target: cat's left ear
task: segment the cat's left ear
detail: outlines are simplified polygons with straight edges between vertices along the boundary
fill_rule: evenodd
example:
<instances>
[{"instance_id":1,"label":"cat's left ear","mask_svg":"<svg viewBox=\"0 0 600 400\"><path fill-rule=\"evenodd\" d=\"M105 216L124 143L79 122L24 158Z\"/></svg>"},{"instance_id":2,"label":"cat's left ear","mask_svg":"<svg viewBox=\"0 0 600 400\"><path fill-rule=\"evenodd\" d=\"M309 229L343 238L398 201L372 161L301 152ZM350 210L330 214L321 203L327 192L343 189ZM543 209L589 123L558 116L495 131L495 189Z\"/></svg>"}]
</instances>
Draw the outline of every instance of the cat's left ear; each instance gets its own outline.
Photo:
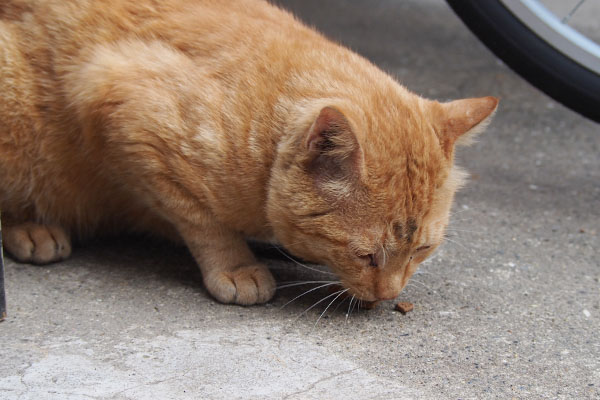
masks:
<instances>
[{"instance_id":1,"label":"cat's left ear","mask_svg":"<svg viewBox=\"0 0 600 400\"><path fill-rule=\"evenodd\" d=\"M345 180L356 176L360 169L362 153L356 137L349 121L341 110L335 107L328 106L321 109L319 114L312 124L304 140L305 156L305 166L318 182L328 181Z\"/></svg>"},{"instance_id":2,"label":"cat's left ear","mask_svg":"<svg viewBox=\"0 0 600 400\"><path fill-rule=\"evenodd\" d=\"M442 112L438 117L437 126L437 133L445 153L450 155L455 144L468 144L475 135L484 130L489 123L499 103L499 99L489 96L490 97L463 99L440 104Z\"/></svg>"}]
</instances>

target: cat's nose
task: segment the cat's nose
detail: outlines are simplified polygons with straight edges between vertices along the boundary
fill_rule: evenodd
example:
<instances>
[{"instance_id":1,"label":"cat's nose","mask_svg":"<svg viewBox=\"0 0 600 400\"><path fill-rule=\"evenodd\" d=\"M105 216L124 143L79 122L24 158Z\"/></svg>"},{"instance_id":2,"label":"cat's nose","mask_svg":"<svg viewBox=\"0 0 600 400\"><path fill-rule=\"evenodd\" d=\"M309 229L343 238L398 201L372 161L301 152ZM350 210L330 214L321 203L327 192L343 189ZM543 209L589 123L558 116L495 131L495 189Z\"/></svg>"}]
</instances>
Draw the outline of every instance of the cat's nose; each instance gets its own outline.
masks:
<instances>
[{"instance_id":1,"label":"cat's nose","mask_svg":"<svg viewBox=\"0 0 600 400\"><path fill-rule=\"evenodd\" d=\"M377 299L382 301L387 300L392 300L396 298L399 294L400 290L394 286L392 280L388 279L380 279L377 283L375 287L374 294Z\"/></svg>"}]
</instances>

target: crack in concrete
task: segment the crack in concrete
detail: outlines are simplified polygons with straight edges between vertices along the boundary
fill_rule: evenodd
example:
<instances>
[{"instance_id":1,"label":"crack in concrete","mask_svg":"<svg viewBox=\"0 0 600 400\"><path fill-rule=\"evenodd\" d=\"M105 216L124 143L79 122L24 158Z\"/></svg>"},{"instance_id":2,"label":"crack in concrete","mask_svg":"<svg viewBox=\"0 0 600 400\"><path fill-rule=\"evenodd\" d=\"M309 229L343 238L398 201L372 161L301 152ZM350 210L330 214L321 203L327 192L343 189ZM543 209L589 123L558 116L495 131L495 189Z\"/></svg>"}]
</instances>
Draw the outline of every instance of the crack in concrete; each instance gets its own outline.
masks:
<instances>
[{"instance_id":1,"label":"crack in concrete","mask_svg":"<svg viewBox=\"0 0 600 400\"><path fill-rule=\"evenodd\" d=\"M21 399L24 395L37 391L31 387L24 379L27 372L33 365L33 362L29 362L27 367L23 368L19 378L20 383L24 386L25 390L18 390L12 389L0 388L1 391L18 393L17 400ZM92 399L97 400L102 400L102 398L80 393L63 392L59 391L53 391L47 390L46 393L53 394L65 395L82 396Z\"/></svg>"},{"instance_id":2,"label":"crack in concrete","mask_svg":"<svg viewBox=\"0 0 600 400\"><path fill-rule=\"evenodd\" d=\"M47 393L54 394L64 395L81 396L91 399L96 400L103 400L103 397L98 397L86 394L80 393L67 392L53 391L47 391Z\"/></svg>"},{"instance_id":3,"label":"crack in concrete","mask_svg":"<svg viewBox=\"0 0 600 400\"><path fill-rule=\"evenodd\" d=\"M33 362L29 361L27 366L23 369L19 379L21 383L25 388L25 390L20 393L17 398L17 400L20 400L26 393L30 391L30 387L24 380L25 375L29 368L33 367Z\"/></svg>"},{"instance_id":4,"label":"crack in concrete","mask_svg":"<svg viewBox=\"0 0 600 400\"><path fill-rule=\"evenodd\" d=\"M25 392L19 390L13 389L4 388L0 388L0 391L3 392L10 393L14 393L18 395L17 399L18 398L19 398L25 394Z\"/></svg>"},{"instance_id":5,"label":"crack in concrete","mask_svg":"<svg viewBox=\"0 0 600 400\"><path fill-rule=\"evenodd\" d=\"M190 379L187 375L195 368L191 368L181 374L173 376L159 380L147 382L124 389L114 394L110 398L110 400L117 400L117 397L127 392L141 387L157 385L158 384L181 378Z\"/></svg>"},{"instance_id":6,"label":"crack in concrete","mask_svg":"<svg viewBox=\"0 0 600 400\"><path fill-rule=\"evenodd\" d=\"M282 398L282 400L287 400L295 396L307 393L314 389L317 385L321 383L335 378L357 370L359 367L348 370L342 371L320 379L312 383L305 389L289 394Z\"/></svg>"}]
</instances>

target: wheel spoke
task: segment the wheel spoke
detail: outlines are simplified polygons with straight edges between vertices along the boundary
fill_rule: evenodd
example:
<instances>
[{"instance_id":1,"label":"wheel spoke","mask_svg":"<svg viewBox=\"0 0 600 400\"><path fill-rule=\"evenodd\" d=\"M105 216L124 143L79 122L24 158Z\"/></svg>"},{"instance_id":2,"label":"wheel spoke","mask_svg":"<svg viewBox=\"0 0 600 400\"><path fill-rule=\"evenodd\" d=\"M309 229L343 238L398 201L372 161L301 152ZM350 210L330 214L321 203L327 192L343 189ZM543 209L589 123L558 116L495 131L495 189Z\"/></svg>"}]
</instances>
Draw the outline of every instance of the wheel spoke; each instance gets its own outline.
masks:
<instances>
[{"instance_id":1,"label":"wheel spoke","mask_svg":"<svg viewBox=\"0 0 600 400\"><path fill-rule=\"evenodd\" d=\"M562 23L567 24L571 17L576 13L579 8L586 0L579 0L579 1L575 6L561 21Z\"/></svg>"}]
</instances>

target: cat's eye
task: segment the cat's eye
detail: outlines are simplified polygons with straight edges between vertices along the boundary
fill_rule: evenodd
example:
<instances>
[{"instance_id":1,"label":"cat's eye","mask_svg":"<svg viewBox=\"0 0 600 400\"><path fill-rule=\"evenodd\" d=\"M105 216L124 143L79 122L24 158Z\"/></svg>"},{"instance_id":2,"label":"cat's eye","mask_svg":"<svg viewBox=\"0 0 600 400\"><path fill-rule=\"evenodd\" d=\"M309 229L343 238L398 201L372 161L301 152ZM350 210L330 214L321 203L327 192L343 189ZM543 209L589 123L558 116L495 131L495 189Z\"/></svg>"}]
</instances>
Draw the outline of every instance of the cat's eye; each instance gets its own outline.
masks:
<instances>
[{"instance_id":1,"label":"cat's eye","mask_svg":"<svg viewBox=\"0 0 600 400\"><path fill-rule=\"evenodd\" d=\"M418 252L426 250L431 248L431 246L429 245L424 245L426 246L422 246L416 249L416 252Z\"/></svg>"},{"instance_id":2,"label":"cat's eye","mask_svg":"<svg viewBox=\"0 0 600 400\"><path fill-rule=\"evenodd\" d=\"M358 257L362 259L366 262L367 262L367 265L371 267L378 267L378 262L375 255L373 254L369 254L365 255L362 255Z\"/></svg>"}]
</instances>

